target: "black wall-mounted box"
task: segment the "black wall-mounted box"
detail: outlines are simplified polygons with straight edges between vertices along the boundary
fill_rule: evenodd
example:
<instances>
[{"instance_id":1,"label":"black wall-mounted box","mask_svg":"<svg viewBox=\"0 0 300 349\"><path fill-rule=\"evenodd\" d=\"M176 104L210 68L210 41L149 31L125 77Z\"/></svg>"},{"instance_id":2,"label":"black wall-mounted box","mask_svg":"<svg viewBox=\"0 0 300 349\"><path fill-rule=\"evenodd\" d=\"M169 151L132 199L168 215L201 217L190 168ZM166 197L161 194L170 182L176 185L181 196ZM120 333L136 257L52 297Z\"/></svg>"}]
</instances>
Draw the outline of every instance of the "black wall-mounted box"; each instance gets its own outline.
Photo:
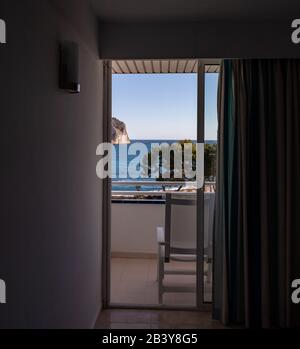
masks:
<instances>
[{"instance_id":1,"label":"black wall-mounted box","mask_svg":"<svg viewBox=\"0 0 300 349\"><path fill-rule=\"evenodd\" d=\"M60 88L65 90L71 93L80 93L79 68L79 46L74 42L66 41L60 44L60 79L59 77Z\"/></svg>"}]
</instances>

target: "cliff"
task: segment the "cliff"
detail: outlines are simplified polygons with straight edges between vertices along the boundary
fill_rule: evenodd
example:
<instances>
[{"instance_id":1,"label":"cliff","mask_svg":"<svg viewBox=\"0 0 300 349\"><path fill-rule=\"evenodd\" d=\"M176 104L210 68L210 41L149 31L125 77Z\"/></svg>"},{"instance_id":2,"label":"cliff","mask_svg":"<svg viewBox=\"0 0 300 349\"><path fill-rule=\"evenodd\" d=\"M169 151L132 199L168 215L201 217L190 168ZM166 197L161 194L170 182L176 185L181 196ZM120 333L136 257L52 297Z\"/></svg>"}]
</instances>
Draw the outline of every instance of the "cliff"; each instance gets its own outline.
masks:
<instances>
[{"instance_id":1,"label":"cliff","mask_svg":"<svg viewBox=\"0 0 300 349\"><path fill-rule=\"evenodd\" d=\"M116 118L112 118L112 143L115 144L130 144L131 142L127 133L127 131L125 123L122 122Z\"/></svg>"}]
</instances>

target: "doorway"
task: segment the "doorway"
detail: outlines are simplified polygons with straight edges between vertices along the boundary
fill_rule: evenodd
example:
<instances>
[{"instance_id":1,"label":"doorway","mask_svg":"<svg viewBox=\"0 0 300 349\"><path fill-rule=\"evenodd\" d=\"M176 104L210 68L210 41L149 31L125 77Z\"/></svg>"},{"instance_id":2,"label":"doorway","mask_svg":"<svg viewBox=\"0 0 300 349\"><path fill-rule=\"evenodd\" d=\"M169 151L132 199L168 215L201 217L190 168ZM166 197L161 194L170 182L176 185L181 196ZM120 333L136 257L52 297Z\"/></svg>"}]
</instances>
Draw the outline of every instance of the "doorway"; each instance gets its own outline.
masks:
<instances>
[{"instance_id":1,"label":"doorway","mask_svg":"<svg viewBox=\"0 0 300 349\"><path fill-rule=\"evenodd\" d=\"M116 156L132 143L129 131L126 126L126 120L113 119L114 101L114 74L126 75L147 76L151 74L174 74L192 76L195 80L195 110L194 137L177 137L176 142L190 139L195 143L204 145L202 157L205 181L201 187L193 188L189 182L187 188L181 188L187 185L174 181L154 182L139 178L135 180L125 178L105 179L104 194L108 207L104 208L105 218L104 226L106 234L104 238L105 254L104 270L106 283L104 291L105 305L112 307L191 309L206 310L210 309L212 298L212 228L212 215L207 214L207 207L213 208L213 198L215 190L215 164L217 136L217 84L219 68L219 62L215 60L175 60L171 61L125 61L105 62L106 91L105 96L106 103L105 134L107 141L111 142L111 134L123 144L114 144L118 148ZM166 192L177 191L176 195L189 195L195 199L196 216L195 214L196 248L195 259L191 262L184 263L184 269L194 269L194 273L171 275L171 279L181 287L183 292L178 292L170 288L163 294L163 301L159 303L158 280L158 260L156 226L166 226ZM167 268L183 269L182 263L169 261L165 264ZM184 292L184 286L189 282L194 284L194 290L190 292ZM117 127L117 132L111 129ZM128 164L128 158L124 163ZM119 163L118 168L122 168Z\"/></svg>"}]
</instances>

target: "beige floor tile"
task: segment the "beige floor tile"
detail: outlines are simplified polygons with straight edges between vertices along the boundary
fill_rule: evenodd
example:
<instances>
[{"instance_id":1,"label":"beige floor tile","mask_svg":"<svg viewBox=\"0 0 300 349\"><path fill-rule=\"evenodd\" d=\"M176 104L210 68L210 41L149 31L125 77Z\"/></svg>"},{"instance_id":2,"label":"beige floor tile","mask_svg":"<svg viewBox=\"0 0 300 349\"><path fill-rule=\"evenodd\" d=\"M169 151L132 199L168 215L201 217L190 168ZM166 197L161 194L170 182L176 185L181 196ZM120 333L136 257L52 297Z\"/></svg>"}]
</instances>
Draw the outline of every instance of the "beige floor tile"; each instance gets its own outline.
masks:
<instances>
[{"instance_id":1,"label":"beige floor tile","mask_svg":"<svg viewBox=\"0 0 300 349\"><path fill-rule=\"evenodd\" d=\"M115 293L117 294L112 293L111 298L111 304L114 305L145 305L147 304L146 299L146 295L143 293Z\"/></svg>"},{"instance_id":2,"label":"beige floor tile","mask_svg":"<svg viewBox=\"0 0 300 349\"><path fill-rule=\"evenodd\" d=\"M100 322L107 323L150 323L152 318L152 311L144 310L129 310L119 309L116 309L112 310L106 310L101 313L99 318Z\"/></svg>"},{"instance_id":3,"label":"beige floor tile","mask_svg":"<svg viewBox=\"0 0 300 349\"><path fill-rule=\"evenodd\" d=\"M177 306L175 305L182 306L196 306L196 295L194 294L173 294L173 301L172 305Z\"/></svg>"},{"instance_id":4,"label":"beige floor tile","mask_svg":"<svg viewBox=\"0 0 300 349\"><path fill-rule=\"evenodd\" d=\"M100 314L95 327L97 329L149 329L147 328L156 329L222 329L224 328L219 322L212 320L210 313L197 312L191 311L174 311L152 310L121 310L116 309L112 310L105 310Z\"/></svg>"},{"instance_id":5,"label":"beige floor tile","mask_svg":"<svg viewBox=\"0 0 300 349\"><path fill-rule=\"evenodd\" d=\"M156 259L145 259L123 258L112 258L111 265L111 302L117 304L133 304L158 305L158 293L157 272L157 263ZM196 306L195 295L191 294L170 294L166 293L164 296L164 304L172 306ZM172 285L196 285L196 276L190 276L180 275L176 276L170 275L166 277L166 284ZM195 270L195 263L188 263L172 262L165 267L168 269L173 269L175 268L180 270L184 269ZM205 285L206 302L211 300L211 285Z\"/></svg>"},{"instance_id":6,"label":"beige floor tile","mask_svg":"<svg viewBox=\"0 0 300 349\"><path fill-rule=\"evenodd\" d=\"M118 329L116 330L129 329L135 330L133 329L149 329L151 328L150 324L144 323L134 323L130 324L124 323L113 323L112 325L111 323L110 329Z\"/></svg>"},{"instance_id":7,"label":"beige floor tile","mask_svg":"<svg viewBox=\"0 0 300 349\"><path fill-rule=\"evenodd\" d=\"M169 329L174 329L174 326L167 324L162 323L160 324L150 324L150 328L154 330Z\"/></svg>"}]
</instances>

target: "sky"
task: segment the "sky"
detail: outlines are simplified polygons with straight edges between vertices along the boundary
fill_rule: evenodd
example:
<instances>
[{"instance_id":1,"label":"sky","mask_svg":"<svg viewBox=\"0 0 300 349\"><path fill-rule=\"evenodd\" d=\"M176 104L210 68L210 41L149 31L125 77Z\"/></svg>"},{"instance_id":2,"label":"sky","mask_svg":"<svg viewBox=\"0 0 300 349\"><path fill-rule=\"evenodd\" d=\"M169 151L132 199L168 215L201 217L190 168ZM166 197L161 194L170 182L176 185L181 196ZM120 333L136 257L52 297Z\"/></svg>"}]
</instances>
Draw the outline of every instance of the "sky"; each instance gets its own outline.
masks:
<instances>
[{"instance_id":1,"label":"sky","mask_svg":"<svg viewBox=\"0 0 300 349\"><path fill-rule=\"evenodd\" d=\"M127 131L130 139L135 139L178 140L189 139L196 140L197 136L197 74L133 74L125 75L113 74L113 116L126 123L127 127ZM217 96L218 74L206 74L205 118L205 140L217 140Z\"/></svg>"}]
</instances>

